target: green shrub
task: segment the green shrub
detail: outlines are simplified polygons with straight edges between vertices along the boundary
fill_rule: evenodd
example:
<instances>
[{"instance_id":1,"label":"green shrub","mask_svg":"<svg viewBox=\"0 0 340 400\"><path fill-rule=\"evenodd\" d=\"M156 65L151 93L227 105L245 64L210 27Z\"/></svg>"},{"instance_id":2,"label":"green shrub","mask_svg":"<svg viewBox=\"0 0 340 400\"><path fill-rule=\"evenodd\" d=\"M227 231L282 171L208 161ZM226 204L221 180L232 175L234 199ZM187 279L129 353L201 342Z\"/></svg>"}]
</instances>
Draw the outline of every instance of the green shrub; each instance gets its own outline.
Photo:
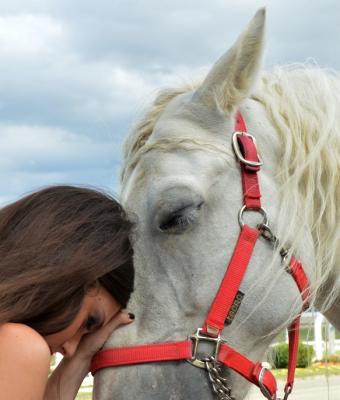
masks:
<instances>
[{"instance_id":1,"label":"green shrub","mask_svg":"<svg viewBox=\"0 0 340 400\"><path fill-rule=\"evenodd\" d=\"M288 344L284 343L280 343L274 346L274 368L288 368L289 352ZM307 345L300 343L299 348L298 354L297 367L305 368L311 365L312 360L314 352L313 346Z\"/></svg>"},{"instance_id":2,"label":"green shrub","mask_svg":"<svg viewBox=\"0 0 340 400\"><path fill-rule=\"evenodd\" d=\"M277 368L287 368L288 364L289 353L288 348L288 344L284 343L279 343L273 347L274 357L273 361L274 363L274 367Z\"/></svg>"},{"instance_id":3,"label":"green shrub","mask_svg":"<svg viewBox=\"0 0 340 400\"><path fill-rule=\"evenodd\" d=\"M311 365L314 354L314 350L313 346L300 343L299 348L298 356L297 367L302 368L306 368L310 366Z\"/></svg>"}]
</instances>

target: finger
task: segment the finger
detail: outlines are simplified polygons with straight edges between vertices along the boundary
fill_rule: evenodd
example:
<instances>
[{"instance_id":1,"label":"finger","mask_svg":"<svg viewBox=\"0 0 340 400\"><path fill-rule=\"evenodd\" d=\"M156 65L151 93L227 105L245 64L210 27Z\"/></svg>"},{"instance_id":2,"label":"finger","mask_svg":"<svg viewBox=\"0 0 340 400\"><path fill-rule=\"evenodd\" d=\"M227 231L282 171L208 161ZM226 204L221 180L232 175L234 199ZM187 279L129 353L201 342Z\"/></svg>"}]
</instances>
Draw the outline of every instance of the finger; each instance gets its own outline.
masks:
<instances>
[{"instance_id":1,"label":"finger","mask_svg":"<svg viewBox=\"0 0 340 400\"><path fill-rule=\"evenodd\" d=\"M129 313L121 311L117 314L103 327L101 329L103 337L108 338L114 330L115 330L121 326L129 324L134 321L133 320L129 315Z\"/></svg>"},{"instance_id":2,"label":"finger","mask_svg":"<svg viewBox=\"0 0 340 400\"><path fill-rule=\"evenodd\" d=\"M125 311L121 311L113 317L109 322L108 324L112 324L112 326L114 329L122 325L128 324L134 321L134 315Z\"/></svg>"}]
</instances>

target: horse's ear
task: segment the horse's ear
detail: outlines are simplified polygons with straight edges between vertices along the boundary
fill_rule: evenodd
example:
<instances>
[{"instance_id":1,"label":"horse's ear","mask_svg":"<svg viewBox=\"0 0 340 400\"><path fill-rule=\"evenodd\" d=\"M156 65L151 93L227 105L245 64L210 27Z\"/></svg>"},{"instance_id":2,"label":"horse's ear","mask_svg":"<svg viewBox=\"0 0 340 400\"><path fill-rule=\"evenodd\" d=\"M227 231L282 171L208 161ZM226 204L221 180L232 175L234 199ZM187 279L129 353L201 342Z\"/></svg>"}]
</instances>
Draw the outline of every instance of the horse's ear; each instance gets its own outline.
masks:
<instances>
[{"instance_id":1,"label":"horse's ear","mask_svg":"<svg viewBox=\"0 0 340 400\"><path fill-rule=\"evenodd\" d=\"M248 97L255 82L261 65L264 44L265 12L265 8L259 10L238 39L232 48L218 60L209 73L203 83L197 90L194 96L194 101L197 101L209 107L216 106L228 113L234 109L243 100Z\"/></svg>"}]
</instances>

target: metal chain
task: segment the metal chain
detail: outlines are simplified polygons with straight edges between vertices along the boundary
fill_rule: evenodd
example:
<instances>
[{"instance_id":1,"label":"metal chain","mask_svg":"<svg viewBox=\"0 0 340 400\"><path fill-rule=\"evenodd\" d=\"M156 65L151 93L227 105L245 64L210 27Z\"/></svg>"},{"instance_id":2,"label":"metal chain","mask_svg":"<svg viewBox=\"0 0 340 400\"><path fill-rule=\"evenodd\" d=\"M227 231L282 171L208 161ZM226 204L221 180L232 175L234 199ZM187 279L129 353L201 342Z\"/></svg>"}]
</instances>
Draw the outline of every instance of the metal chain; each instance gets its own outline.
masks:
<instances>
[{"instance_id":1,"label":"metal chain","mask_svg":"<svg viewBox=\"0 0 340 400\"><path fill-rule=\"evenodd\" d=\"M274 235L272 231L267 224L259 224L257 227L259 230L262 237L273 244L274 248L276 248L280 246L280 242L278 238ZM287 269L285 264L287 261L287 259L289 251L289 247L282 247L279 249L279 253L282 259L282 263L285 267Z\"/></svg>"},{"instance_id":2,"label":"metal chain","mask_svg":"<svg viewBox=\"0 0 340 400\"><path fill-rule=\"evenodd\" d=\"M223 378L221 368L217 363L214 357L212 356L205 360L205 366L208 373L209 380L212 386L213 391L217 396L218 400L235 400L231 395L231 388L228 386L226 378Z\"/></svg>"}]
</instances>

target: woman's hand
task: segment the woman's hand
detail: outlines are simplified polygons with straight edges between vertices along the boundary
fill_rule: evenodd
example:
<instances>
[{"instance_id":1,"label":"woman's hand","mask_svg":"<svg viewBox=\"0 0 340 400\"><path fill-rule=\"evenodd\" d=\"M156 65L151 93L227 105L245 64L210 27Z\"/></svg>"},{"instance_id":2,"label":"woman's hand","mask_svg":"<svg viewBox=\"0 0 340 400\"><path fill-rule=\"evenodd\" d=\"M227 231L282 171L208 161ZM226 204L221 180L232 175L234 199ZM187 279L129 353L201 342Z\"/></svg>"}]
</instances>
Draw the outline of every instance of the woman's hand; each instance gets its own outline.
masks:
<instances>
[{"instance_id":1,"label":"woman's hand","mask_svg":"<svg viewBox=\"0 0 340 400\"><path fill-rule=\"evenodd\" d=\"M114 330L121 326L129 324L133 322L134 316L124 311L120 311L109 321L103 326L95 332L86 334L81 340L79 344L75 355L84 359L87 361L92 359L95 354L101 349Z\"/></svg>"},{"instance_id":2,"label":"woman's hand","mask_svg":"<svg viewBox=\"0 0 340 400\"><path fill-rule=\"evenodd\" d=\"M76 395L83 380L89 371L91 360L95 354L99 351L114 330L120 326L129 324L133 321L133 317L131 318L128 313L120 311L110 320L103 326L95 332L84 335L79 344L74 356L70 357L64 357L58 366L49 378L45 392L44 400L65 399L75 399Z\"/></svg>"}]
</instances>

